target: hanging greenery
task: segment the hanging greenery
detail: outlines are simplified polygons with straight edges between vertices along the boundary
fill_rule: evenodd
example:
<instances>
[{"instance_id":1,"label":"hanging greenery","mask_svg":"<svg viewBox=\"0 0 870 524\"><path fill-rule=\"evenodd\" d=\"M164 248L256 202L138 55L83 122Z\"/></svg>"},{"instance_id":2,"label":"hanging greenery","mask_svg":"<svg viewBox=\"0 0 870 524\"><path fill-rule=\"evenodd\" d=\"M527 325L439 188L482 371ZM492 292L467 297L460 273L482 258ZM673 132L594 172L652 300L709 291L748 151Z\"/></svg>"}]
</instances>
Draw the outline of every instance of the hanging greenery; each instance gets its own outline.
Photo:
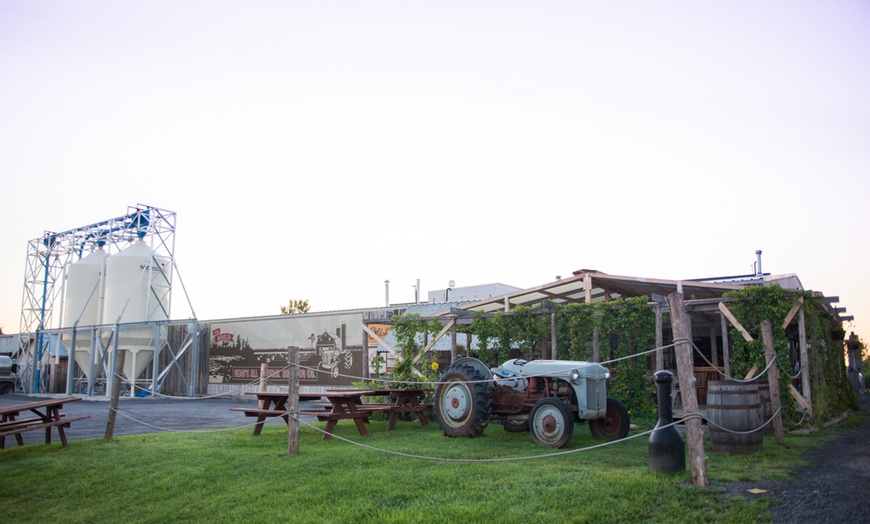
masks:
<instances>
[{"instance_id":1,"label":"hanging greenery","mask_svg":"<svg viewBox=\"0 0 870 524\"><path fill-rule=\"evenodd\" d=\"M591 360L594 335L597 331L600 348L600 360L611 369L613 378L608 385L608 395L622 401L634 416L644 417L653 416L656 409L653 384L647 377L648 356L625 358L653 348L655 344L655 311L648 306L649 297L641 296L611 301L586 304L568 304L557 308L557 340L560 357L575 360ZM568 353L564 356L560 355L564 349Z\"/></svg>"},{"instance_id":2,"label":"hanging greenery","mask_svg":"<svg viewBox=\"0 0 870 524\"><path fill-rule=\"evenodd\" d=\"M391 330L396 340L400 356L393 368L392 377L397 382L391 383L390 387L413 387L413 383L426 382L435 382L440 375L436 360L424 355L415 366L413 362L415 355L421 348L421 337L434 337L443 328L443 324L437 320L427 320L422 318L417 314L406 314L398 317L394 317Z\"/></svg>"},{"instance_id":3,"label":"hanging greenery","mask_svg":"<svg viewBox=\"0 0 870 524\"><path fill-rule=\"evenodd\" d=\"M731 367L733 377L743 377L754 365L763 370L766 365L765 351L760 327L763 320L771 321L775 352L781 371L781 396L784 412L784 423L795 422L801 418L798 406L790 394L788 373L793 375L798 363L791 360L789 339L782 325L790 310L797 305L802 297L809 359L809 367L814 417L818 420L825 420L849 408L857 407L857 401L846 376L842 337L842 326L825 312L822 301L810 291L786 290L777 285L764 286L748 286L740 290L728 292L723 296L735 300L726 304L740 323L755 340L747 341L735 327L731 329L732 343Z\"/></svg>"},{"instance_id":4,"label":"hanging greenery","mask_svg":"<svg viewBox=\"0 0 870 524\"><path fill-rule=\"evenodd\" d=\"M726 305L752 337L753 341L746 341L742 334L732 326L731 331L733 346L731 357L732 376L743 378L754 365L760 370L766 367L765 349L761 333L761 321L766 320L771 322L775 349L780 362L789 362L788 343L785 331L780 328L791 308L798 303L798 295L787 296L785 290L778 285L769 286L748 286L740 290L725 293L724 297L737 300Z\"/></svg>"},{"instance_id":5,"label":"hanging greenery","mask_svg":"<svg viewBox=\"0 0 870 524\"><path fill-rule=\"evenodd\" d=\"M471 330L478 338L478 348L472 354L489 365L496 365L511 358L511 353L515 348L520 355L541 354L544 342L550 331L549 315L541 314L542 310L538 310L525 306L516 306L510 313L498 312L492 315L476 314L471 326Z\"/></svg>"}]
</instances>

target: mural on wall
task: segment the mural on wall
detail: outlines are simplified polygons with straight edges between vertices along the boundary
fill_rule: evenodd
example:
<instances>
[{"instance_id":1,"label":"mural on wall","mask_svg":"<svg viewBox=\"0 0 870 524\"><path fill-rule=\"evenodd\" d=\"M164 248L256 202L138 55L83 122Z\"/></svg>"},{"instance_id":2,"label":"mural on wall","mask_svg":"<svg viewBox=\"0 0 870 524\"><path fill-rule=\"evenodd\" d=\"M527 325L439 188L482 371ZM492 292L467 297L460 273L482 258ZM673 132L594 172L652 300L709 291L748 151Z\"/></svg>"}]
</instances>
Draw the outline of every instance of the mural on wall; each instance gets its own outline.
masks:
<instances>
[{"instance_id":1,"label":"mural on wall","mask_svg":"<svg viewBox=\"0 0 870 524\"><path fill-rule=\"evenodd\" d=\"M369 360L369 369L376 377L383 373L391 373L396 361L396 357L395 353L380 345L376 339L368 334ZM386 339L391 329L391 325L387 323L379 324L374 324L370 323L366 326L382 340Z\"/></svg>"},{"instance_id":2,"label":"mural on wall","mask_svg":"<svg viewBox=\"0 0 870 524\"><path fill-rule=\"evenodd\" d=\"M281 318L256 319L241 321L211 323L211 337L209 383L247 384L259 379L261 364L268 364L270 374L281 371L271 380L279 382L289 377L287 366L288 349L295 346L299 351L300 367L299 371L300 385L348 386L364 375L364 341L362 337L362 315L289 315Z\"/></svg>"}]
</instances>

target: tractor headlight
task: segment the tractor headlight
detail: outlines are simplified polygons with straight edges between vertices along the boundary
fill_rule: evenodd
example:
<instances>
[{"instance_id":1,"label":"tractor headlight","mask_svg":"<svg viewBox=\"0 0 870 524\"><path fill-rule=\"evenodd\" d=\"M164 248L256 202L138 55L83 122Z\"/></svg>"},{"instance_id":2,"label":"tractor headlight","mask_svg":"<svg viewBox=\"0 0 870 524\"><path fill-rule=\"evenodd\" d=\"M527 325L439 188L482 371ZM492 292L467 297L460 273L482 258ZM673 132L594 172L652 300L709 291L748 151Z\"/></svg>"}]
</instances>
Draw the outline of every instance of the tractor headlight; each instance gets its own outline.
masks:
<instances>
[{"instance_id":1,"label":"tractor headlight","mask_svg":"<svg viewBox=\"0 0 870 524\"><path fill-rule=\"evenodd\" d=\"M607 380L610 378L611 374L610 373L610 369L606 370L604 375L604 379Z\"/></svg>"},{"instance_id":2,"label":"tractor headlight","mask_svg":"<svg viewBox=\"0 0 870 524\"><path fill-rule=\"evenodd\" d=\"M573 369L570 374L570 378L571 382L576 383L578 382L580 377L580 373L578 369Z\"/></svg>"}]
</instances>

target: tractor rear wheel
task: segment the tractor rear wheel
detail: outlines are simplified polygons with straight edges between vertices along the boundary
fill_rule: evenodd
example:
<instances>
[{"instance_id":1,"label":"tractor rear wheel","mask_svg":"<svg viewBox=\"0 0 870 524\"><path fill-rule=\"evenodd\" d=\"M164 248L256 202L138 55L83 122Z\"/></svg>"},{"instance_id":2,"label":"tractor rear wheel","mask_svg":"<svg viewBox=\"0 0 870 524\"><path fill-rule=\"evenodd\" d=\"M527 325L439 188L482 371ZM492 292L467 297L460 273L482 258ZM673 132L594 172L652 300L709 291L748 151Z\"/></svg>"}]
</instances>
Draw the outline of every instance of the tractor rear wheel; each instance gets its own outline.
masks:
<instances>
[{"instance_id":1,"label":"tractor rear wheel","mask_svg":"<svg viewBox=\"0 0 870 524\"><path fill-rule=\"evenodd\" d=\"M627 409L619 400L608 397L606 413L604 418L590 420L589 425L591 433L594 437L609 440L617 440L625 438L628 434L630 423L630 418Z\"/></svg>"},{"instance_id":2,"label":"tractor rear wheel","mask_svg":"<svg viewBox=\"0 0 870 524\"><path fill-rule=\"evenodd\" d=\"M574 423L574 417L568 405L556 398L548 397L538 401L533 408L529 417L529 429L533 440L536 444L557 448L562 448L570 441L573 435Z\"/></svg>"},{"instance_id":3,"label":"tractor rear wheel","mask_svg":"<svg viewBox=\"0 0 870 524\"><path fill-rule=\"evenodd\" d=\"M468 364L460 364L447 370L442 377L435 391L435 402L434 409L436 418L444 434L449 437L476 437L481 436L490 419L491 413L491 402L490 398L491 382L487 377L482 376L481 372L473 366Z\"/></svg>"}]
</instances>

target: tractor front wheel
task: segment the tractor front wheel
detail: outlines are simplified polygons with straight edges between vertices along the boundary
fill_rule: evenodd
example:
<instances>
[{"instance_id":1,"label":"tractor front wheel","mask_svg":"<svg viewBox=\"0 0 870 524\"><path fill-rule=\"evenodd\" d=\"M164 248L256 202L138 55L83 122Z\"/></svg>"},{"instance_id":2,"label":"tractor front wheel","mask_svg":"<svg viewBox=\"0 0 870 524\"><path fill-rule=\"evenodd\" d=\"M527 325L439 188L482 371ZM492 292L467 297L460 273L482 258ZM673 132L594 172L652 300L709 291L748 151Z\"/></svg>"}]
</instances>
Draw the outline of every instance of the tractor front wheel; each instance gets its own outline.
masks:
<instances>
[{"instance_id":1,"label":"tractor front wheel","mask_svg":"<svg viewBox=\"0 0 870 524\"><path fill-rule=\"evenodd\" d=\"M628 434L630 423L630 418L627 409L619 400L608 397L606 413L604 418L590 420L589 425L591 433L594 437L609 440L617 440L625 438Z\"/></svg>"},{"instance_id":2,"label":"tractor front wheel","mask_svg":"<svg viewBox=\"0 0 870 524\"><path fill-rule=\"evenodd\" d=\"M481 436L490 419L491 413L491 401L489 395L492 383L485 377L474 366L466 364L461 364L450 368L445 372L436 388L434 409L436 418L444 434L449 437L476 437Z\"/></svg>"},{"instance_id":3,"label":"tractor front wheel","mask_svg":"<svg viewBox=\"0 0 870 524\"><path fill-rule=\"evenodd\" d=\"M549 397L539 400L532 409L529 418L529 429L533 440L536 444L557 448L562 448L570 441L573 435L574 423L574 417L567 404L556 398Z\"/></svg>"}]
</instances>

